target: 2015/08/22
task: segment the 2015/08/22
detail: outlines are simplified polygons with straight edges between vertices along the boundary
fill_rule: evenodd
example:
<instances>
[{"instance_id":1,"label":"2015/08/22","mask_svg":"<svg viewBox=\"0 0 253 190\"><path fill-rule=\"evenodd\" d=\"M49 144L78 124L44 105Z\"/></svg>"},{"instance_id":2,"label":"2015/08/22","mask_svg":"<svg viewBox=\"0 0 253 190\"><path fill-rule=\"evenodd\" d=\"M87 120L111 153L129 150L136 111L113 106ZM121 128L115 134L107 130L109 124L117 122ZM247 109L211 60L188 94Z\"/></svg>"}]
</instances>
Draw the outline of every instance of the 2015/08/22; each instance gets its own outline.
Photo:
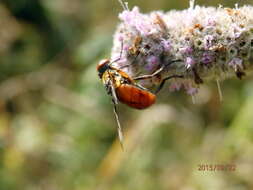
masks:
<instances>
[{"instance_id":1,"label":"2015/08/22","mask_svg":"<svg viewBox=\"0 0 253 190\"><path fill-rule=\"evenodd\" d=\"M236 169L236 165L234 164L199 164L198 167L198 171L235 171Z\"/></svg>"}]
</instances>

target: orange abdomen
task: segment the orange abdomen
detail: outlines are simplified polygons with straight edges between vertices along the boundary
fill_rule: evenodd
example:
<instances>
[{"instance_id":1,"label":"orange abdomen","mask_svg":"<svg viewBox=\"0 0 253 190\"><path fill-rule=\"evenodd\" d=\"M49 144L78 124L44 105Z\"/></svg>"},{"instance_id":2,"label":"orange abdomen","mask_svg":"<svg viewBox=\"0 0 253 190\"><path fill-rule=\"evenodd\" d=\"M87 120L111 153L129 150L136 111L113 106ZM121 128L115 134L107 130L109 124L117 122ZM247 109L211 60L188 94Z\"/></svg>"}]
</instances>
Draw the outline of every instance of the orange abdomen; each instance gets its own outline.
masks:
<instances>
[{"instance_id":1,"label":"orange abdomen","mask_svg":"<svg viewBox=\"0 0 253 190\"><path fill-rule=\"evenodd\" d=\"M156 97L155 95L148 91L144 90L141 89L132 85L127 84L123 84L116 88L117 99L118 97L119 101L133 108L140 109L144 109L150 106L155 103Z\"/></svg>"}]
</instances>

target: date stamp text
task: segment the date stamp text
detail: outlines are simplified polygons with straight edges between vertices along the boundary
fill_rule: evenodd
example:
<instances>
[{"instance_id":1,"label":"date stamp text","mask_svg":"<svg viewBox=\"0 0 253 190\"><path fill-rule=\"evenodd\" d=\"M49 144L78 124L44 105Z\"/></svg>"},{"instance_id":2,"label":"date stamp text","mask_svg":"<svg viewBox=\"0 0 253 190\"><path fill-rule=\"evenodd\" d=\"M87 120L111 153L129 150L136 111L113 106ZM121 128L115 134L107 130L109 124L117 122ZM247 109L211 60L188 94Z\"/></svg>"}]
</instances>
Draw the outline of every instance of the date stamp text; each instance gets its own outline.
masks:
<instances>
[{"instance_id":1,"label":"date stamp text","mask_svg":"<svg viewBox=\"0 0 253 190\"><path fill-rule=\"evenodd\" d=\"M234 164L198 164L198 171L227 171L231 172L236 171L236 165Z\"/></svg>"}]
</instances>

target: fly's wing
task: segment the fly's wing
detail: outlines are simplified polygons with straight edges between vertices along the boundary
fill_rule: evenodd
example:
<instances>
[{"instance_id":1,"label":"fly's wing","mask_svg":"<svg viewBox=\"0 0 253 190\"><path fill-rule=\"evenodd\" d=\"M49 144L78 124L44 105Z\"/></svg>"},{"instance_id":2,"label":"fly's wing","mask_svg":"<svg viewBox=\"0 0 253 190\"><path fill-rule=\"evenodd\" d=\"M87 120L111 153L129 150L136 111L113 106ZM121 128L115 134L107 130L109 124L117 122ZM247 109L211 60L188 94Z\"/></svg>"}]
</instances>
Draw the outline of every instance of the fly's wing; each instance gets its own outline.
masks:
<instances>
[{"instance_id":1,"label":"fly's wing","mask_svg":"<svg viewBox=\"0 0 253 190\"><path fill-rule=\"evenodd\" d=\"M121 126L119 119L117 110L116 105L113 101L113 107L114 105L113 110L116 118L117 124L117 128L119 140L121 145L122 149L124 149L123 144L123 134Z\"/></svg>"},{"instance_id":2,"label":"fly's wing","mask_svg":"<svg viewBox=\"0 0 253 190\"><path fill-rule=\"evenodd\" d=\"M123 134L121 126L119 119L119 118L116 105L118 104L118 100L115 89L113 82L114 80L115 82L114 75L109 75L109 79L105 84L107 91L108 94L111 95L112 99L113 107L114 114L117 122L117 126L118 136L122 149L124 149L123 144Z\"/></svg>"},{"instance_id":3,"label":"fly's wing","mask_svg":"<svg viewBox=\"0 0 253 190\"><path fill-rule=\"evenodd\" d=\"M118 104L118 100L116 94L114 86L112 83L112 80L109 81L110 85L109 83L110 92L112 97L112 100L114 104Z\"/></svg>"},{"instance_id":4,"label":"fly's wing","mask_svg":"<svg viewBox=\"0 0 253 190\"><path fill-rule=\"evenodd\" d=\"M107 71L103 74L102 81L103 83L107 92L107 94L111 96L112 98L113 103L118 104L118 101L115 91L114 83L115 79L114 80L115 76L109 71Z\"/></svg>"}]
</instances>

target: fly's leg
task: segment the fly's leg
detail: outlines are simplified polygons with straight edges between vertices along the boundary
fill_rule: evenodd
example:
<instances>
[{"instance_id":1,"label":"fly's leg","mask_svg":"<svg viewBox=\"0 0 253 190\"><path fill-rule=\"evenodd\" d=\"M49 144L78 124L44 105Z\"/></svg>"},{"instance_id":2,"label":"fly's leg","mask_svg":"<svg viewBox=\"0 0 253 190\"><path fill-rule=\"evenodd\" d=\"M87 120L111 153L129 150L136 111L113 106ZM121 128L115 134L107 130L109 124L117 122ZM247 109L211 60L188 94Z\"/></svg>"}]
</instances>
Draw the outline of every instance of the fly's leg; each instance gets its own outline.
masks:
<instances>
[{"instance_id":1,"label":"fly's leg","mask_svg":"<svg viewBox=\"0 0 253 190\"><path fill-rule=\"evenodd\" d=\"M163 65L153 73L149 75L144 75L133 78L135 80L141 80L148 79L154 77L160 73L168 66L174 63L182 61L180 60L173 60L167 64Z\"/></svg>"},{"instance_id":2,"label":"fly's leg","mask_svg":"<svg viewBox=\"0 0 253 190\"><path fill-rule=\"evenodd\" d=\"M121 41L121 45L120 56L114 60L109 63L109 65L113 65L112 64L119 61L120 59L121 61L123 50L123 41Z\"/></svg>"},{"instance_id":3,"label":"fly's leg","mask_svg":"<svg viewBox=\"0 0 253 190\"><path fill-rule=\"evenodd\" d=\"M163 87L166 81L173 78L183 78L183 75L173 75L169 76L163 79L159 86L155 92L156 95Z\"/></svg>"},{"instance_id":4,"label":"fly's leg","mask_svg":"<svg viewBox=\"0 0 253 190\"><path fill-rule=\"evenodd\" d=\"M112 99L113 105L113 109L114 113L117 123L117 129L118 133L119 141L123 150L124 150L123 141L123 135L122 128L120 123L118 114L116 105L114 101Z\"/></svg>"},{"instance_id":5,"label":"fly's leg","mask_svg":"<svg viewBox=\"0 0 253 190\"><path fill-rule=\"evenodd\" d=\"M152 78L156 76L158 74L163 71L164 67L163 65L162 67L157 70L153 73L149 75L144 75L132 78L134 79L132 80L142 80Z\"/></svg>"},{"instance_id":6,"label":"fly's leg","mask_svg":"<svg viewBox=\"0 0 253 190\"><path fill-rule=\"evenodd\" d=\"M144 75L133 78L133 80L142 80L149 79L154 77L163 71L165 68L166 67L176 62L180 62L182 60L174 60L170 62L166 65L164 65L157 70L153 73L149 75ZM166 81L173 78L183 78L183 76L181 75L173 75L169 76L163 79L158 88L155 92L157 94L163 87Z\"/></svg>"},{"instance_id":7,"label":"fly's leg","mask_svg":"<svg viewBox=\"0 0 253 190\"><path fill-rule=\"evenodd\" d=\"M134 62L135 64L135 62L140 54L140 52L138 52L133 61L129 64L124 65L118 68L121 69L131 66Z\"/></svg>"},{"instance_id":8,"label":"fly's leg","mask_svg":"<svg viewBox=\"0 0 253 190\"><path fill-rule=\"evenodd\" d=\"M136 83L135 86L136 86L141 89L147 91L149 90L147 89L141 85Z\"/></svg>"}]
</instances>

